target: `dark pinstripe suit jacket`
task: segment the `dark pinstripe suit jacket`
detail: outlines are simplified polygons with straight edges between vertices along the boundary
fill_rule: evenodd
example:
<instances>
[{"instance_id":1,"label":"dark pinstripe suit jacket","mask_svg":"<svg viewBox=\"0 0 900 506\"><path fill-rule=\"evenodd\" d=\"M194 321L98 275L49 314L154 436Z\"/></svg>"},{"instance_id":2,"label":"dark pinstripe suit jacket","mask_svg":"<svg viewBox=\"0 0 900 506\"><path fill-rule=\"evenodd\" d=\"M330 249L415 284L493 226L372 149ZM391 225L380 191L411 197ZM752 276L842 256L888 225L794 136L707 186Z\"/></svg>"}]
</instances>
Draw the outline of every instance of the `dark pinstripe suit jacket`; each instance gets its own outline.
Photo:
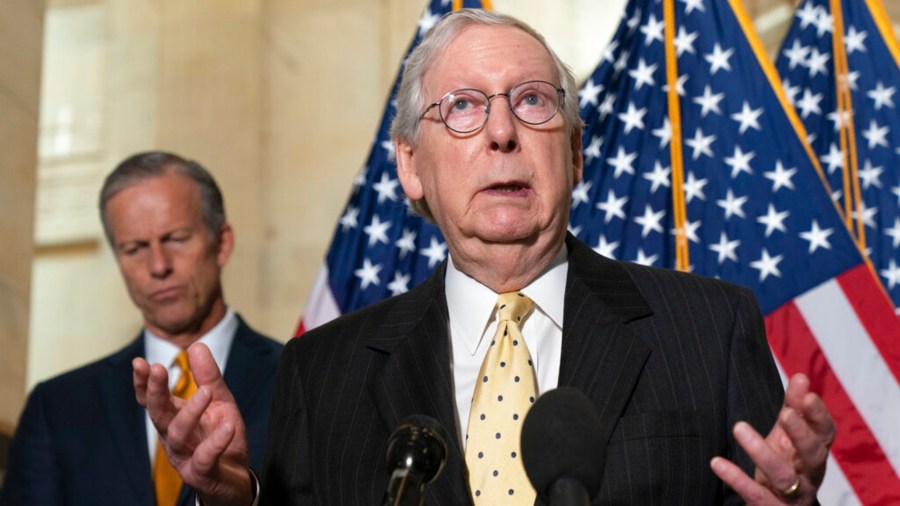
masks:
<instances>
[{"instance_id":1,"label":"dark pinstripe suit jacket","mask_svg":"<svg viewBox=\"0 0 900 506\"><path fill-rule=\"evenodd\" d=\"M136 401L132 379L131 359L144 355L144 338L142 332L138 338L121 350L100 360L37 385L29 396L10 450L10 459L3 489L0 493L0 506L107 505L152 506L156 504L149 462L144 410ZM239 321L225 370L224 380L232 392L246 424L252 466L262 462L276 365L280 357L281 344L255 332L238 316ZM183 487L177 503L181 506L194 506L193 495L189 487Z\"/></svg>"},{"instance_id":2,"label":"dark pinstripe suit jacket","mask_svg":"<svg viewBox=\"0 0 900 506\"><path fill-rule=\"evenodd\" d=\"M784 393L765 338L762 320L751 291L714 280L605 259L571 236L567 240L569 259L559 384L577 387L593 401L602 419L608 455L602 490L594 504L715 504L738 502L709 469L710 457L724 454L752 473L753 465L735 443L729 430L738 419L747 420L765 435L774 421ZM441 421L453 438L447 467L427 491L427 504L470 504L465 467L457 435L442 265L432 277L410 292L338 319L289 343L282 358L271 419L268 454L263 472L263 501L268 504L378 505L388 480L385 462L386 442L392 430L408 416L422 413Z\"/></svg>"}]
</instances>

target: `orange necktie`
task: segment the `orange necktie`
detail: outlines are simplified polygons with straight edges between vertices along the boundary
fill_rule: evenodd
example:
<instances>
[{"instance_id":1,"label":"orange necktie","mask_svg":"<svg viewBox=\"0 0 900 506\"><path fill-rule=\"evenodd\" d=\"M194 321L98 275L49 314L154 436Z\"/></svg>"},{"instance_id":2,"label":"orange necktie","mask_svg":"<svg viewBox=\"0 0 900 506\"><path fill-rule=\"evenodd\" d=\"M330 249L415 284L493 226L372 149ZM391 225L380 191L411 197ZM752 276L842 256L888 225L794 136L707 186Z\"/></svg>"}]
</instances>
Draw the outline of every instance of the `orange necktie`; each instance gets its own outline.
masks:
<instances>
[{"instance_id":1,"label":"orange necktie","mask_svg":"<svg viewBox=\"0 0 900 506\"><path fill-rule=\"evenodd\" d=\"M161 442L158 440L153 474L153 480L158 506L175 506L182 484L182 480L178 473L169 462ZM180 378L172 391L173 395L183 399L188 399L198 390L190 369L186 350L182 350L173 361L182 371Z\"/></svg>"}]
</instances>

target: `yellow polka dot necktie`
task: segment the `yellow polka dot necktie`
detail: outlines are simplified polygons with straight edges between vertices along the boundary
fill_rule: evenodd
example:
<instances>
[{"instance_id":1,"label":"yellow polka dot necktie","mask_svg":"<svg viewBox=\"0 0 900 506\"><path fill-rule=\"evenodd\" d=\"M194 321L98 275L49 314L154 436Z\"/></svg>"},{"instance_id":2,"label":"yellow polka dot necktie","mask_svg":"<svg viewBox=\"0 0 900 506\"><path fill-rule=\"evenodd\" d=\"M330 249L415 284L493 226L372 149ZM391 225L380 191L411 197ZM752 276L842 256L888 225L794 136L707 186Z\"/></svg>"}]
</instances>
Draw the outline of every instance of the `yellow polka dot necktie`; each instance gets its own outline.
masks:
<instances>
[{"instance_id":1,"label":"yellow polka dot necktie","mask_svg":"<svg viewBox=\"0 0 900 506\"><path fill-rule=\"evenodd\" d=\"M537 396L536 379L530 355L519 328L533 307L532 301L525 295L517 292L500 294L497 305L498 327L481 367L474 393L468 424L465 453L470 485L475 504L481 506L506 504L529 505L534 504L535 492L527 477L521 460L520 443L521 426L525 416Z\"/></svg>"},{"instance_id":2,"label":"yellow polka dot necktie","mask_svg":"<svg viewBox=\"0 0 900 506\"><path fill-rule=\"evenodd\" d=\"M180 476L168 460L161 441L158 441L153 472L154 487L158 506L175 506L182 484ZM187 351L183 349L175 359L174 363L181 371L181 375L172 392L175 396L184 399L190 398L198 389L190 370Z\"/></svg>"}]
</instances>

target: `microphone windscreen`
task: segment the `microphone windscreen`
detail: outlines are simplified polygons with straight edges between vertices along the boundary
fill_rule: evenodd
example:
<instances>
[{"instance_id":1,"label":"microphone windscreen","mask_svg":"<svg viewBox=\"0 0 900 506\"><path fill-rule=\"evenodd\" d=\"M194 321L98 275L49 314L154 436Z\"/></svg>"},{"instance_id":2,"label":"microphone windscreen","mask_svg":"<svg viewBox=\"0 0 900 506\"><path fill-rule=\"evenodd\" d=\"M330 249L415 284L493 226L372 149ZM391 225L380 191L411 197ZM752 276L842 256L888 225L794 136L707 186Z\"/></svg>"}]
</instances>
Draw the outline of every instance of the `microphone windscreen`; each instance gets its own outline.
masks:
<instances>
[{"instance_id":1,"label":"microphone windscreen","mask_svg":"<svg viewBox=\"0 0 900 506\"><path fill-rule=\"evenodd\" d=\"M602 434L600 417L592 404L580 391L570 387L561 387L541 395L529 411L523 423L521 441L523 464L527 474L539 496L546 502L550 486L560 478L572 478L583 484L592 499L599 491L604 473L606 454L606 445Z\"/></svg>"},{"instance_id":2,"label":"microphone windscreen","mask_svg":"<svg viewBox=\"0 0 900 506\"><path fill-rule=\"evenodd\" d=\"M423 415L414 415L405 419L403 423L393 432L389 439L387 454L387 461L388 469L392 472L397 469L409 469L421 477L423 484L427 484L434 480L441 472L447 460L447 445L448 435L442 425L436 419Z\"/></svg>"}]
</instances>

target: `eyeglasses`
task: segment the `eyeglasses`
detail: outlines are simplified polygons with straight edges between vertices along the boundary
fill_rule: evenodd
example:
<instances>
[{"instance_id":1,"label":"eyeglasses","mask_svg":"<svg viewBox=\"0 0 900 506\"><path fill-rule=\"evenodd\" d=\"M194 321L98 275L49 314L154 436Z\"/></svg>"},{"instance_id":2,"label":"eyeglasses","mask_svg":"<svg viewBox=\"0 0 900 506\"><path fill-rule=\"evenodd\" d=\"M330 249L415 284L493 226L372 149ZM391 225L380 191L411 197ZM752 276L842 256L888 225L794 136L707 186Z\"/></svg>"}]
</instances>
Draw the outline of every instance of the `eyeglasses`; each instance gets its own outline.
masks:
<instances>
[{"instance_id":1,"label":"eyeglasses","mask_svg":"<svg viewBox=\"0 0 900 506\"><path fill-rule=\"evenodd\" d=\"M433 108L438 107L440 117L445 126L456 133L465 134L478 130L486 124L491 108L491 99L502 95L508 98L510 110L517 119L529 125L539 125L550 121L556 114L565 95L565 90L545 81L535 80L522 83L512 88L509 92L490 95L475 89L461 89L450 92L443 96L440 101L430 104L422 113L420 120Z\"/></svg>"}]
</instances>

